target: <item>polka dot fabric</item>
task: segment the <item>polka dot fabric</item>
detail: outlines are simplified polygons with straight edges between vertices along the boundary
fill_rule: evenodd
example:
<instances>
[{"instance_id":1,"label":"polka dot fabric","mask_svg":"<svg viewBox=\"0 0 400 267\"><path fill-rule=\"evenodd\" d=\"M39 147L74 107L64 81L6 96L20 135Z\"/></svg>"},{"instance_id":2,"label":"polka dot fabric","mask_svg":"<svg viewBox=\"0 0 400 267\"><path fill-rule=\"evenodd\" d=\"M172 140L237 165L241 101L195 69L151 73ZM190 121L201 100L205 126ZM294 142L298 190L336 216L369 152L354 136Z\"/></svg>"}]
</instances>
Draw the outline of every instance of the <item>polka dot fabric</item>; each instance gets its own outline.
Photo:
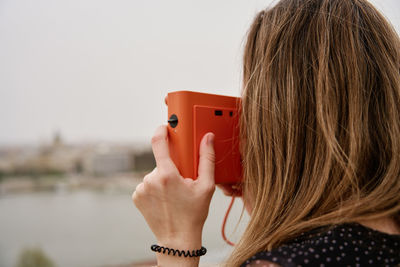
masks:
<instances>
[{"instance_id":1,"label":"polka dot fabric","mask_svg":"<svg viewBox=\"0 0 400 267\"><path fill-rule=\"evenodd\" d=\"M391 235L376 231L355 223L353 224L344 224L329 228L320 228L303 234L294 240L279 247L271 251L262 252L258 253L241 265L242 267L253 266L260 266L257 264L253 264L257 261L264 260L285 267L318 266L322 267L339 266L400 266L400 235Z\"/></svg>"}]
</instances>

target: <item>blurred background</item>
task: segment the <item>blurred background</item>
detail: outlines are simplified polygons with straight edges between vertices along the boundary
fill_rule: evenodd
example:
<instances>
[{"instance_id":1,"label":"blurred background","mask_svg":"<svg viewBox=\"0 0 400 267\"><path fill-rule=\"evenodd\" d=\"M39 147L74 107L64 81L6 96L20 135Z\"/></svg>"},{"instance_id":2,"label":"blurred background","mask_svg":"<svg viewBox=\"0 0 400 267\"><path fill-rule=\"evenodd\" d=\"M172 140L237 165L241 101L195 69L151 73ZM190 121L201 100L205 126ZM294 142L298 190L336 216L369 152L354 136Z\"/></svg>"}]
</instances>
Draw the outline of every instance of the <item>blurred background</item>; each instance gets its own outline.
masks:
<instances>
[{"instance_id":1,"label":"blurred background","mask_svg":"<svg viewBox=\"0 0 400 267\"><path fill-rule=\"evenodd\" d=\"M274 3L269 0L240 1L128 0L37 0L0 0L0 232L0 266L144 266L154 263L154 255L149 249L155 239L131 201L131 193L146 173L155 166L150 147L150 139L156 126L166 123L167 113L164 98L169 91L190 90L220 94L239 96L241 87L241 56L246 32L256 12ZM206 265L222 261L232 249L220 238L220 229L224 214L230 200L217 190L212 202L208 219L205 226L203 242L209 251L202 261ZM228 236L234 241L238 240L249 218L242 211L242 202L237 200L227 227ZM400 32L400 2L396 0L373 0L376 5Z\"/></svg>"}]
</instances>

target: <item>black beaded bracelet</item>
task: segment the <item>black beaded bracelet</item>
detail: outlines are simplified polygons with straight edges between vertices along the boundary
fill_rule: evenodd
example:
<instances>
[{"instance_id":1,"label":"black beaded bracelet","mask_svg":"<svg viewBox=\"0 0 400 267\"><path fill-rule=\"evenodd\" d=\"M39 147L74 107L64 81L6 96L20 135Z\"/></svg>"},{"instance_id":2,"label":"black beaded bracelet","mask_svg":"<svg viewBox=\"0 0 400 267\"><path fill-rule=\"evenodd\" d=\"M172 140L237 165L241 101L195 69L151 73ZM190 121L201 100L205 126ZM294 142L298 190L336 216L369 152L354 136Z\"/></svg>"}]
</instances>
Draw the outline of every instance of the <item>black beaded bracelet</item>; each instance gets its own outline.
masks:
<instances>
[{"instance_id":1,"label":"black beaded bracelet","mask_svg":"<svg viewBox=\"0 0 400 267\"><path fill-rule=\"evenodd\" d=\"M169 256L171 253L174 257L176 255L180 257L184 256L185 257L198 257L202 256L206 254L207 250L205 247L201 247L201 249L197 250L193 250L191 253L188 249L187 251L181 250L177 250L166 247L160 246L155 244L151 246L151 250L155 252L166 254L166 252Z\"/></svg>"}]
</instances>

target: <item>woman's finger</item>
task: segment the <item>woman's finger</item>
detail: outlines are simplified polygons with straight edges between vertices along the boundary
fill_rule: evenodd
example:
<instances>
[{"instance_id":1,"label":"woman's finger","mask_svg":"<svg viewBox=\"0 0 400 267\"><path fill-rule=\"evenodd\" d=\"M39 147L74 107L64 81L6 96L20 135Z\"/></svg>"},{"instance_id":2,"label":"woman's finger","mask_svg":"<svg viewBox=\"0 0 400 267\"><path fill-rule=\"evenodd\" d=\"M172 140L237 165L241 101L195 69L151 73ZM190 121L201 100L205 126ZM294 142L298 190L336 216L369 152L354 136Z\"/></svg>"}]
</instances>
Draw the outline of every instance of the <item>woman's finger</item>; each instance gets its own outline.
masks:
<instances>
[{"instance_id":1,"label":"woman's finger","mask_svg":"<svg viewBox=\"0 0 400 267\"><path fill-rule=\"evenodd\" d=\"M160 169L166 170L170 170L171 168L175 169L175 165L173 163L170 158L169 152L168 141L167 142L168 135L167 126L165 125L160 125L156 130L151 140L153 153L155 158L157 167Z\"/></svg>"},{"instance_id":2,"label":"woman's finger","mask_svg":"<svg viewBox=\"0 0 400 267\"><path fill-rule=\"evenodd\" d=\"M213 133L207 133L202 139L200 146L198 173L198 181L201 183L212 186L215 184L214 176L215 164L214 138L215 137Z\"/></svg>"}]
</instances>

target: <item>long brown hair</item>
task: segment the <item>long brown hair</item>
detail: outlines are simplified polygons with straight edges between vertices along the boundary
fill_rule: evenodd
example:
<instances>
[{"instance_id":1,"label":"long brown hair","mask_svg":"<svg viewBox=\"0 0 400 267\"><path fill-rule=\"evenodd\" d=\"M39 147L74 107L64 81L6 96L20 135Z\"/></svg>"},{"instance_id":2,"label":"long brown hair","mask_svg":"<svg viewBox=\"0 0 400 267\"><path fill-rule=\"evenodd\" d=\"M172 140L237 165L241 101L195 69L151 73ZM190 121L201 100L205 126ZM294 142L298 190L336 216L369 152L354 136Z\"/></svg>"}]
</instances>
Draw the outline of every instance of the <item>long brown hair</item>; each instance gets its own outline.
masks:
<instances>
[{"instance_id":1,"label":"long brown hair","mask_svg":"<svg viewBox=\"0 0 400 267\"><path fill-rule=\"evenodd\" d=\"M250 201L253 208L249 224L226 265L237 266L259 251L270 250L312 228L389 216L399 219L400 203L400 40L394 29L380 13L366 0L282 0L270 9L258 13L248 33L244 54L243 84L241 122L241 148L244 170L244 180L243 185L245 201Z\"/></svg>"}]
</instances>

